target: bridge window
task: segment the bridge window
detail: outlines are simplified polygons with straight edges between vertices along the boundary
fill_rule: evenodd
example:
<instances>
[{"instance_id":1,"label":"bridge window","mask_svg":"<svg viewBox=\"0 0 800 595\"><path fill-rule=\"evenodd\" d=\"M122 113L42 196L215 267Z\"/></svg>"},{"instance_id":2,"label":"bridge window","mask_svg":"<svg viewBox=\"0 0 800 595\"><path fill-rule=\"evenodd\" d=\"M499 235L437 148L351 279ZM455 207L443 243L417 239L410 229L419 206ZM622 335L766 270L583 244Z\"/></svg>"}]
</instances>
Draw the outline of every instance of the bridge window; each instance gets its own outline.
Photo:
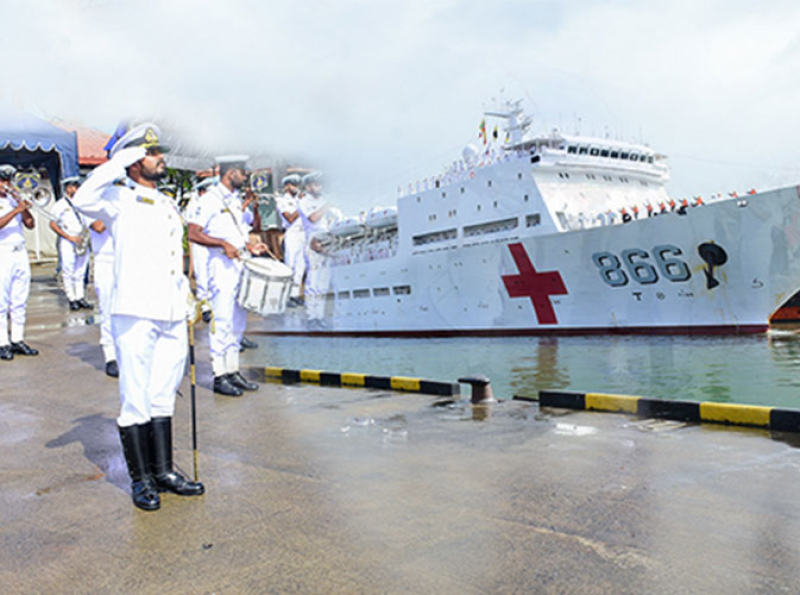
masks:
<instances>
[{"instance_id":1,"label":"bridge window","mask_svg":"<svg viewBox=\"0 0 800 595\"><path fill-rule=\"evenodd\" d=\"M353 290L353 297L356 298L369 298L371 293L369 289L356 289L358 290Z\"/></svg>"},{"instance_id":2,"label":"bridge window","mask_svg":"<svg viewBox=\"0 0 800 595\"><path fill-rule=\"evenodd\" d=\"M615 159L618 158L619 158L619 152L617 151L613 151L613 149L610 153L610 157Z\"/></svg>"},{"instance_id":3,"label":"bridge window","mask_svg":"<svg viewBox=\"0 0 800 595\"><path fill-rule=\"evenodd\" d=\"M393 291L395 295L410 295L411 293L411 287L408 285L403 285L401 286L395 286L393 287Z\"/></svg>"},{"instance_id":4,"label":"bridge window","mask_svg":"<svg viewBox=\"0 0 800 595\"><path fill-rule=\"evenodd\" d=\"M526 215L526 227L532 227L540 225L541 221L540 214L536 213L537 214Z\"/></svg>"},{"instance_id":5,"label":"bridge window","mask_svg":"<svg viewBox=\"0 0 800 595\"><path fill-rule=\"evenodd\" d=\"M338 293L338 299L349 299L350 297L350 292L348 291L341 291L339 292Z\"/></svg>"},{"instance_id":6,"label":"bridge window","mask_svg":"<svg viewBox=\"0 0 800 595\"><path fill-rule=\"evenodd\" d=\"M590 155L593 156L598 156L600 152L599 148L593 147L590 150Z\"/></svg>"},{"instance_id":7,"label":"bridge window","mask_svg":"<svg viewBox=\"0 0 800 595\"><path fill-rule=\"evenodd\" d=\"M377 297L388 296L390 295L390 290L387 286L383 288L373 288L373 296Z\"/></svg>"},{"instance_id":8,"label":"bridge window","mask_svg":"<svg viewBox=\"0 0 800 595\"><path fill-rule=\"evenodd\" d=\"M620 159L627 160L629 157L629 153L625 152L621 152L620 155Z\"/></svg>"},{"instance_id":9,"label":"bridge window","mask_svg":"<svg viewBox=\"0 0 800 595\"><path fill-rule=\"evenodd\" d=\"M635 162L639 160L639 155L634 153L633 152L630 156L630 160Z\"/></svg>"},{"instance_id":10,"label":"bridge window","mask_svg":"<svg viewBox=\"0 0 800 595\"><path fill-rule=\"evenodd\" d=\"M588 147L582 146L579 149L579 153L580 155L584 155L588 153Z\"/></svg>"},{"instance_id":11,"label":"bridge window","mask_svg":"<svg viewBox=\"0 0 800 595\"><path fill-rule=\"evenodd\" d=\"M607 149L602 149L600 153L600 156L603 157L609 157L609 150Z\"/></svg>"},{"instance_id":12,"label":"bridge window","mask_svg":"<svg viewBox=\"0 0 800 595\"><path fill-rule=\"evenodd\" d=\"M577 153L577 147L573 145L572 145L568 147L568 152L569 154L573 154Z\"/></svg>"}]
</instances>

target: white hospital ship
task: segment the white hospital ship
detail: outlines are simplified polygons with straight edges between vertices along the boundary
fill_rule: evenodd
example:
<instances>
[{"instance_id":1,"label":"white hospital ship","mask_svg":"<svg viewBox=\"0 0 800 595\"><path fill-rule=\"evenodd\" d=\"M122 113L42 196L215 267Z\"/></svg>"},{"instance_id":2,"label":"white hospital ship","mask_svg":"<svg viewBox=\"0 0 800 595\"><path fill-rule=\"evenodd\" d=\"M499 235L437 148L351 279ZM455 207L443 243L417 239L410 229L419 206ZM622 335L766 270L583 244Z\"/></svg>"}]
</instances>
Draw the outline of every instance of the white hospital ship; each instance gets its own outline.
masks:
<instances>
[{"instance_id":1,"label":"white hospital ship","mask_svg":"<svg viewBox=\"0 0 800 595\"><path fill-rule=\"evenodd\" d=\"M409 187L393 208L375 209L363 218L343 218L332 224L327 246L330 283L325 294L324 322L310 326L301 307L268 319L269 332L388 336L527 335L554 333L748 333L766 331L770 315L800 289L800 187L791 187L701 204L675 205L664 189L670 173L665 156L643 145L577 135L528 135L529 122L518 102L508 102L503 111L486 114L505 121L505 143L489 151L467 147L462 158L442 175Z\"/></svg>"}]
</instances>

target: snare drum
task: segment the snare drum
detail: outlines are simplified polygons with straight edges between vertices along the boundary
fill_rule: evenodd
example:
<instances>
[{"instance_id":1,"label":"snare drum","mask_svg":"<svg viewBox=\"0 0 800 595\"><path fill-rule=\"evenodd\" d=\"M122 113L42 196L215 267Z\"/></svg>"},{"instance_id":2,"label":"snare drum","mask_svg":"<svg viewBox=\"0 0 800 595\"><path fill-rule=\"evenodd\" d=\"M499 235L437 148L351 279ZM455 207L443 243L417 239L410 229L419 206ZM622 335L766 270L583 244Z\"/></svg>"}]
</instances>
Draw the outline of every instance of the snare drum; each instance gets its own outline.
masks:
<instances>
[{"instance_id":1,"label":"snare drum","mask_svg":"<svg viewBox=\"0 0 800 595\"><path fill-rule=\"evenodd\" d=\"M237 297L238 304L246 310L265 316L284 313L292 284L292 270L284 264L277 261L264 258L245 259Z\"/></svg>"}]
</instances>

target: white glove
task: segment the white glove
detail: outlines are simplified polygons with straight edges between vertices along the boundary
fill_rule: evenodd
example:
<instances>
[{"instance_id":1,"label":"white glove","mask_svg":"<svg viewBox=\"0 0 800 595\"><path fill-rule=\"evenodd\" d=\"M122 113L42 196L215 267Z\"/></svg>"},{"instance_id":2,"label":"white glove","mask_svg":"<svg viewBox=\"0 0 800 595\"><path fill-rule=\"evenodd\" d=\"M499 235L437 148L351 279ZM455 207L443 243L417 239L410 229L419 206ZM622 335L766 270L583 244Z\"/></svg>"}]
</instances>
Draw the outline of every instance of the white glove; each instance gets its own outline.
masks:
<instances>
[{"instance_id":1,"label":"white glove","mask_svg":"<svg viewBox=\"0 0 800 595\"><path fill-rule=\"evenodd\" d=\"M117 152L112 159L113 164L126 168L142 159L146 156L146 149L142 146L137 146L123 149Z\"/></svg>"}]
</instances>

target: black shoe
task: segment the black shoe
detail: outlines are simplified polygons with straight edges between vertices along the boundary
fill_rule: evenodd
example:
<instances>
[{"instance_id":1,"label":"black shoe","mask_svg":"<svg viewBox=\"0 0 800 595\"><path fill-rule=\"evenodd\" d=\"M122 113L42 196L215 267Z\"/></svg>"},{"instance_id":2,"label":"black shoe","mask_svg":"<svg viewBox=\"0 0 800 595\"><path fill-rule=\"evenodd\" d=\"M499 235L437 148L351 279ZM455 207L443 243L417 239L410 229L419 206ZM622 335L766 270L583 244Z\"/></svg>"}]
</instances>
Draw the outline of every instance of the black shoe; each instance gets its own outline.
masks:
<instances>
[{"instance_id":1,"label":"black shoe","mask_svg":"<svg viewBox=\"0 0 800 595\"><path fill-rule=\"evenodd\" d=\"M93 305L88 302L85 298L81 298L81 299L77 301L79 308L88 309L93 309Z\"/></svg>"},{"instance_id":2,"label":"black shoe","mask_svg":"<svg viewBox=\"0 0 800 595\"><path fill-rule=\"evenodd\" d=\"M76 311L80 309L80 306L78 301L69 300L69 310L72 311Z\"/></svg>"},{"instance_id":3,"label":"black shoe","mask_svg":"<svg viewBox=\"0 0 800 595\"><path fill-rule=\"evenodd\" d=\"M215 393L227 396L242 396L243 391L229 381L229 375L225 375L221 376L214 377L213 392Z\"/></svg>"},{"instance_id":4,"label":"black shoe","mask_svg":"<svg viewBox=\"0 0 800 595\"><path fill-rule=\"evenodd\" d=\"M212 318L212 314L211 311L203 311L201 316L203 321L203 322L207 323L207 324L211 322Z\"/></svg>"},{"instance_id":5,"label":"black shoe","mask_svg":"<svg viewBox=\"0 0 800 595\"><path fill-rule=\"evenodd\" d=\"M230 383L236 387L245 390L250 391L254 391L258 389L258 384L251 382L247 380L238 372L228 374L227 377Z\"/></svg>"},{"instance_id":6,"label":"black shoe","mask_svg":"<svg viewBox=\"0 0 800 595\"><path fill-rule=\"evenodd\" d=\"M173 470L172 445L172 417L158 417L152 419L151 442L151 464L150 469L155 485L159 492L167 491L184 496L198 496L204 494L204 487L202 483L191 481Z\"/></svg>"},{"instance_id":7,"label":"black shoe","mask_svg":"<svg viewBox=\"0 0 800 595\"><path fill-rule=\"evenodd\" d=\"M7 346L0 346L0 360L13 360L14 356L10 346L6 345Z\"/></svg>"},{"instance_id":8,"label":"black shoe","mask_svg":"<svg viewBox=\"0 0 800 595\"><path fill-rule=\"evenodd\" d=\"M151 431L151 423L118 428L128 469L132 482L131 486L132 498L134 505L143 510L152 511L160 508L160 498L151 478L149 469L150 461L149 435Z\"/></svg>"},{"instance_id":9,"label":"black shoe","mask_svg":"<svg viewBox=\"0 0 800 595\"><path fill-rule=\"evenodd\" d=\"M14 343L12 341L10 349L12 354L16 354L28 356L34 356L38 355L39 351L30 347L23 341L18 341L20 342Z\"/></svg>"},{"instance_id":10,"label":"black shoe","mask_svg":"<svg viewBox=\"0 0 800 595\"><path fill-rule=\"evenodd\" d=\"M256 349L258 346L258 344L251 340L246 337L243 336L240 345L246 349Z\"/></svg>"},{"instance_id":11,"label":"black shoe","mask_svg":"<svg viewBox=\"0 0 800 595\"><path fill-rule=\"evenodd\" d=\"M115 378L119 377L119 371L117 362L114 360L110 360L112 361L107 362L105 368L106 375Z\"/></svg>"},{"instance_id":12,"label":"black shoe","mask_svg":"<svg viewBox=\"0 0 800 595\"><path fill-rule=\"evenodd\" d=\"M293 308L295 307L299 307L304 305L304 301L302 298L294 297L290 297L287 303L287 307Z\"/></svg>"}]
</instances>

